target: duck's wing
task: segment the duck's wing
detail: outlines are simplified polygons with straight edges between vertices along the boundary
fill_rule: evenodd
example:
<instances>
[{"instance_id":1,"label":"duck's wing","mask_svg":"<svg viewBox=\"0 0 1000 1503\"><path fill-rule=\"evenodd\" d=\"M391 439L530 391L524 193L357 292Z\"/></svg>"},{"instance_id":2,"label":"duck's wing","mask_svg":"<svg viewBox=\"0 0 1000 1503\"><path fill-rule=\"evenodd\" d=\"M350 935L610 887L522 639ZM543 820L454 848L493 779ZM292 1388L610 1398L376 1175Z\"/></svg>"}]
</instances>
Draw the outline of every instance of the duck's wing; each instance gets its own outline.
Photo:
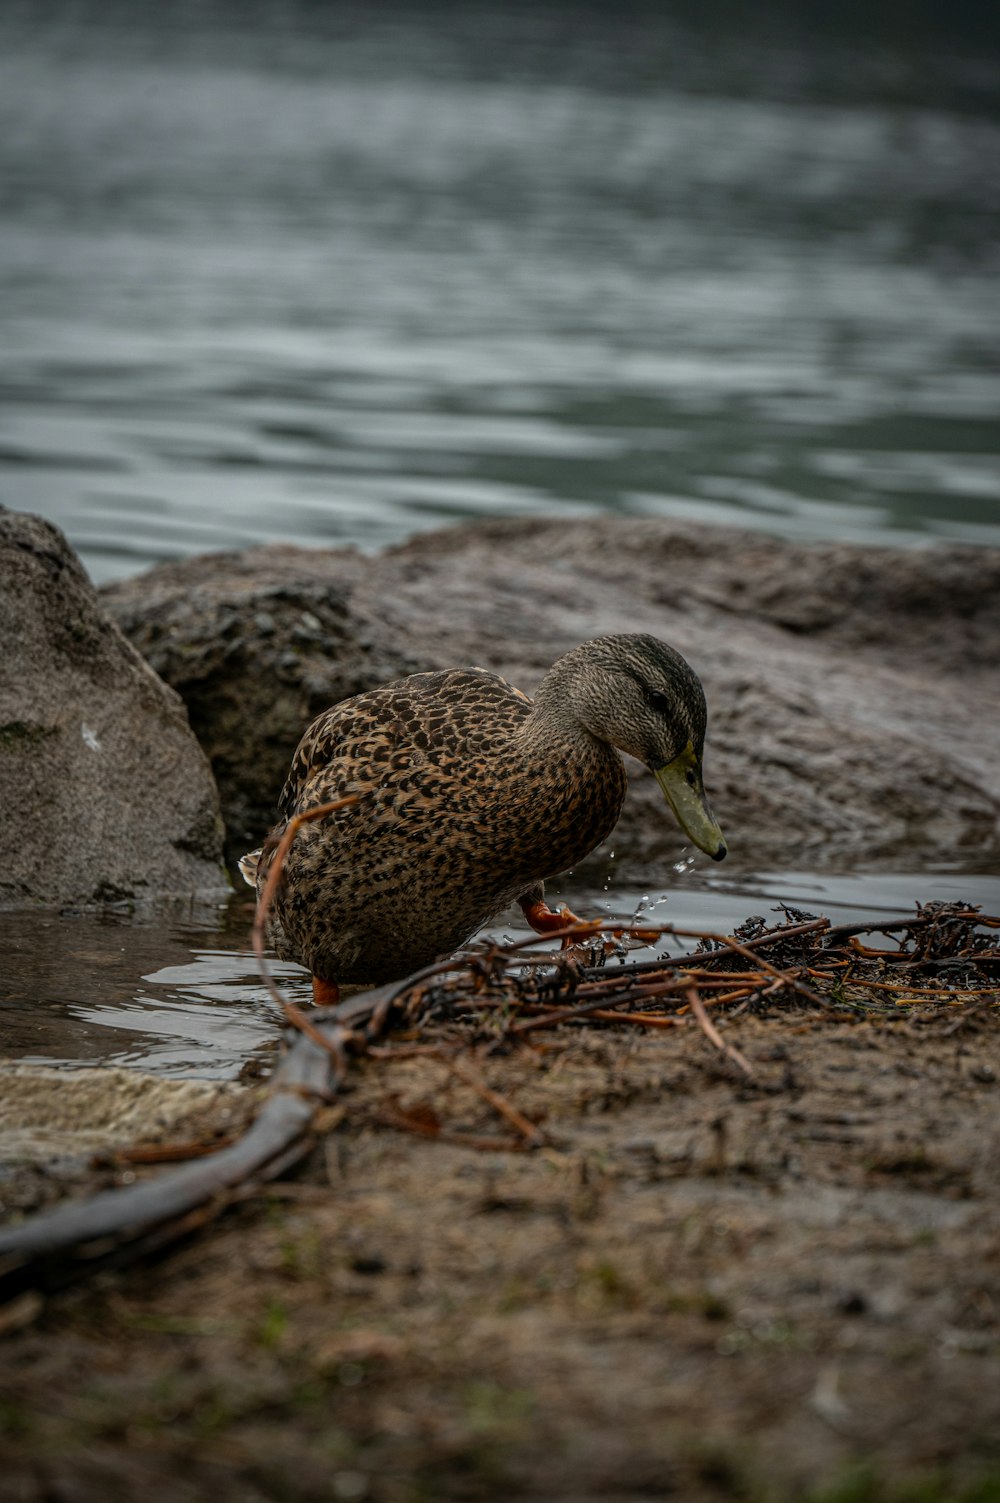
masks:
<instances>
[{"instance_id":1,"label":"duck's wing","mask_svg":"<svg viewBox=\"0 0 1000 1503\"><path fill-rule=\"evenodd\" d=\"M351 793L371 793L377 788L381 779L380 769L388 765L394 742L393 727L375 700L378 690L335 705L312 721L298 744L278 802L278 819L262 846L238 859L239 870L248 884L260 892L279 842L292 816ZM356 820L356 811L347 811Z\"/></svg>"},{"instance_id":2,"label":"duck's wing","mask_svg":"<svg viewBox=\"0 0 1000 1503\"><path fill-rule=\"evenodd\" d=\"M302 797L308 789L311 795L319 782L326 786L320 799L309 798L311 804L352 792L363 792L377 781L377 769L388 764L402 728L378 701L383 697L373 691L335 705L316 717L296 748L278 803L281 819L289 819L302 808Z\"/></svg>"},{"instance_id":3,"label":"duck's wing","mask_svg":"<svg viewBox=\"0 0 1000 1503\"><path fill-rule=\"evenodd\" d=\"M322 713L308 727L296 749L279 801L279 812L284 821L303 808L303 795L310 805L350 793L371 793L414 764L432 760L459 780L467 773L474 778L474 761L508 738L511 724L528 713L531 701L496 675L481 669L455 669L417 674L348 699Z\"/></svg>"}]
</instances>

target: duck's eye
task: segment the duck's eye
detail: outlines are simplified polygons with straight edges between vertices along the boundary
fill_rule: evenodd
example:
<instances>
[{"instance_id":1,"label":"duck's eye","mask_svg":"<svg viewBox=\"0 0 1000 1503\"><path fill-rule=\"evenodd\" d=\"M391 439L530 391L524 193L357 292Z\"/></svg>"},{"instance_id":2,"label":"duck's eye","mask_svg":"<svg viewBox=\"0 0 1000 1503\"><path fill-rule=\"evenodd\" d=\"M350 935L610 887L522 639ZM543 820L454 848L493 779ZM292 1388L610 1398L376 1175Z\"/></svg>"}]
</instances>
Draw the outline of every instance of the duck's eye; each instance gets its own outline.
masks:
<instances>
[{"instance_id":1,"label":"duck's eye","mask_svg":"<svg viewBox=\"0 0 1000 1503\"><path fill-rule=\"evenodd\" d=\"M655 712L666 715L670 709L670 702L666 696L656 691L649 691L648 696L648 702Z\"/></svg>"}]
</instances>

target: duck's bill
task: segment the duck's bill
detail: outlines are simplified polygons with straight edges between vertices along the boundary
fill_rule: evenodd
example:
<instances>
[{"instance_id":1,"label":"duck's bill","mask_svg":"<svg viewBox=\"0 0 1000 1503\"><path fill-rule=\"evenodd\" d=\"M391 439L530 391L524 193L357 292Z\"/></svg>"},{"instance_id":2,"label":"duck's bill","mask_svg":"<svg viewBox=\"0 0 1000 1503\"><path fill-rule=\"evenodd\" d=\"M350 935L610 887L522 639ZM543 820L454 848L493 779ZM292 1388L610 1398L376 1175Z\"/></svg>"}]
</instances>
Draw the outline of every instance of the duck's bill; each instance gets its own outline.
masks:
<instances>
[{"instance_id":1,"label":"duck's bill","mask_svg":"<svg viewBox=\"0 0 1000 1503\"><path fill-rule=\"evenodd\" d=\"M692 744L688 744L678 757L653 772L680 826L695 845L714 860L722 860L728 852L721 828L713 816L705 794L700 761Z\"/></svg>"}]
</instances>

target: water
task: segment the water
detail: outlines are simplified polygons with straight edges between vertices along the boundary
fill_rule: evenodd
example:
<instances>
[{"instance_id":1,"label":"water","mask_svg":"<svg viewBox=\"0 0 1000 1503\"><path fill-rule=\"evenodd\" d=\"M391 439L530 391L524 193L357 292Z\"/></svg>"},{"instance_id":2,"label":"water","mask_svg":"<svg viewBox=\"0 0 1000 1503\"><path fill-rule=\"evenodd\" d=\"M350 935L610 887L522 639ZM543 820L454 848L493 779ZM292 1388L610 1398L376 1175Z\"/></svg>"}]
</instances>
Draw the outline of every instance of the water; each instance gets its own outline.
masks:
<instances>
[{"instance_id":1,"label":"water","mask_svg":"<svg viewBox=\"0 0 1000 1503\"><path fill-rule=\"evenodd\" d=\"M3 1056L45 1065L114 1065L178 1076L234 1078L248 1061L269 1062L280 1031L278 1014L262 983L249 943L250 912L245 898L236 895L227 906L170 905L144 915L82 913L75 915L0 912L0 952L5 958L0 984L0 1036ZM949 873L818 876L800 872L746 874L733 878L688 873L664 893L590 891L551 883L549 898L568 902L580 915L628 919L638 913L649 923L727 932L754 912L771 917L780 901L845 922L910 913L918 900L977 901L991 914L1000 913L1000 876ZM295 965L271 962L285 995L305 1006L312 995L307 973ZM528 932L509 918L488 932L496 940L524 938ZM637 960L655 952L639 949L629 955Z\"/></svg>"},{"instance_id":2,"label":"water","mask_svg":"<svg viewBox=\"0 0 1000 1503\"><path fill-rule=\"evenodd\" d=\"M63 525L97 581L193 552L280 539L373 548L456 518L545 513L677 516L757 526L781 535L911 543L943 538L1000 543L999 62L959 11L938 35L875 6L818 35L780 6L753 21L724 7L463 7L278 4L126 6L107 0L8 0L0 17L0 499Z\"/></svg>"},{"instance_id":3,"label":"water","mask_svg":"<svg viewBox=\"0 0 1000 1503\"><path fill-rule=\"evenodd\" d=\"M875 1L817 33L790 4L746 10L718 5L628 6L245 3L138 6L110 0L4 0L0 31L0 501L58 521L98 582L197 551L281 540L372 549L453 519L522 514L675 516L862 542L1000 541L1000 174L1000 62L959 4L941 24ZM0 914L0 1049L17 1057L227 1076L273 1043L277 1023L248 953L246 907L125 916ZM772 875L730 884L683 871L655 918L725 927L777 898L852 914L956 894L1000 909L996 878ZM630 914L644 895L609 889L566 896L582 910ZM282 968L294 995L304 996L302 973Z\"/></svg>"}]
</instances>

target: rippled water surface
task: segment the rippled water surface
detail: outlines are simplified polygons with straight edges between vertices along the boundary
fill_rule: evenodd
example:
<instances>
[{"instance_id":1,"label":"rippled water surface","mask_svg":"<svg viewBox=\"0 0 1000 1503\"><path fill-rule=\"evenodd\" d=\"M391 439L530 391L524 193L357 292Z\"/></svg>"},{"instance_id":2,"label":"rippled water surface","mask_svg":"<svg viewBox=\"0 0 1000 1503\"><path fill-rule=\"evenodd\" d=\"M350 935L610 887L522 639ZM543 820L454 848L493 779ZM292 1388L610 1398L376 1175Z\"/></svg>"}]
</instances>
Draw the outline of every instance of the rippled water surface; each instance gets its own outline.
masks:
<instances>
[{"instance_id":1,"label":"rippled water surface","mask_svg":"<svg viewBox=\"0 0 1000 1503\"><path fill-rule=\"evenodd\" d=\"M457 517L606 512L744 522L786 535L905 541L951 538L1000 542L1000 296L1000 131L996 55L952 24L939 36L908 26L813 36L792 9L767 32L726 11L572 6L505 7L143 6L8 0L0 17L0 498L59 521L100 580L164 558L269 539L374 547Z\"/></svg>"},{"instance_id":2,"label":"rippled water surface","mask_svg":"<svg viewBox=\"0 0 1000 1503\"><path fill-rule=\"evenodd\" d=\"M0 1054L38 1064L125 1066L180 1076L233 1077L253 1058L269 1058L280 1033L280 1020L260 978L248 938L252 918L245 899L237 894L227 906L167 905L145 915L79 913L75 915L0 912L0 952L5 958L0 984ZM829 915L835 923L910 913L916 901L975 901L992 914L1000 913L1000 877L957 873L817 876L799 872L764 873L731 879L688 872L664 892L578 891L567 885L559 896L583 915L628 918L640 915L649 923L726 932L754 912L780 923L779 902ZM284 993L304 1006L312 995L307 973L296 965L271 962ZM491 938L522 938L526 932L513 923L490 930Z\"/></svg>"},{"instance_id":3,"label":"rippled water surface","mask_svg":"<svg viewBox=\"0 0 1000 1503\"><path fill-rule=\"evenodd\" d=\"M451 519L540 513L675 516L748 524L788 536L915 542L954 538L1000 543L1000 72L995 51L950 13L937 33L876 3L818 34L797 7L676 6L309 4L7 0L0 10L0 501L60 522L98 581L189 553L274 539L373 548ZM37 1060L126 1063L174 1073L229 1074L275 1039L276 1020L249 956L247 908L237 898L227 910L175 909L145 918L0 914L2 1052ZM995 877L816 878L787 872L735 884L679 885L655 917L724 927L777 898L846 913L906 908L916 899L958 896L1000 907ZM571 895L628 914L643 894Z\"/></svg>"}]
</instances>

